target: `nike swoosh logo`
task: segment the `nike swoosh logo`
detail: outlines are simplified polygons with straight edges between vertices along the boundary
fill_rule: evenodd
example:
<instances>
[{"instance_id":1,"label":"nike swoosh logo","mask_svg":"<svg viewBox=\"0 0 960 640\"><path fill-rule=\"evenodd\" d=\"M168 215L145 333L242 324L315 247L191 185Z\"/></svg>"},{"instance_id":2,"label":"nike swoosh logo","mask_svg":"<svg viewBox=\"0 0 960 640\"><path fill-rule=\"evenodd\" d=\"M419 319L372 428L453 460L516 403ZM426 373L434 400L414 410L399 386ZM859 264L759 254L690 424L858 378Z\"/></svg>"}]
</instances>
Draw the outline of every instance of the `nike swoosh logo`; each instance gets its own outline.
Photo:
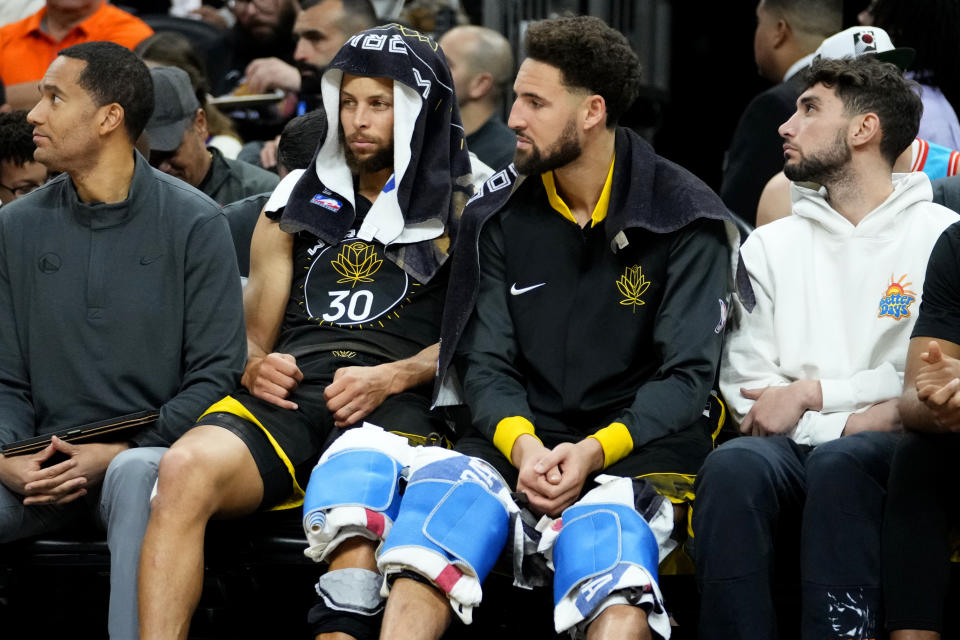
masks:
<instances>
[{"instance_id":1,"label":"nike swoosh logo","mask_svg":"<svg viewBox=\"0 0 960 640\"><path fill-rule=\"evenodd\" d=\"M516 282L511 286L510 291L511 295L517 296L538 288L545 285L547 283L543 282L538 284L527 287L522 288L518 288Z\"/></svg>"},{"instance_id":2,"label":"nike swoosh logo","mask_svg":"<svg viewBox=\"0 0 960 640\"><path fill-rule=\"evenodd\" d=\"M164 255L161 253L153 256L147 255L140 257L140 265L148 265L155 261Z\"/></svg>"}]
</instances>

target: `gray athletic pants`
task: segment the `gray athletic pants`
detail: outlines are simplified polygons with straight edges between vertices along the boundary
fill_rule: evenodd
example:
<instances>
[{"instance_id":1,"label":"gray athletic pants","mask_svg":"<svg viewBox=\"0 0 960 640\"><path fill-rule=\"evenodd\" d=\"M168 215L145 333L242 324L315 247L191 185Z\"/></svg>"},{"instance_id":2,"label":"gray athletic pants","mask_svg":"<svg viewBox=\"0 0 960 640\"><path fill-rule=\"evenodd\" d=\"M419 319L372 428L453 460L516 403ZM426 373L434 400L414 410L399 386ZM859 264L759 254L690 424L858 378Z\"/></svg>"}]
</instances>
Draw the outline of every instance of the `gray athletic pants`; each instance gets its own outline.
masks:
<instances>
[{"instance_id":1,"label":"gray athletic pants","mask_svg":"<svg viewBox=\"0 0 960 640\"><path fill-rule=\"evenodd\" d=\"M141 544L150 513L150 494L156 480L159 460L168 449L159 447L145 447L127 450L116 456L107 469L101 491L63 506L47 505L23 506L21 497L0 484L0 543L46 534L66 527L86 510L93 510L97 521L106 529L111 558L109 615L108 627L111 640L134 640L138 638L137 578Z\"/></svg>"}]
</instances>

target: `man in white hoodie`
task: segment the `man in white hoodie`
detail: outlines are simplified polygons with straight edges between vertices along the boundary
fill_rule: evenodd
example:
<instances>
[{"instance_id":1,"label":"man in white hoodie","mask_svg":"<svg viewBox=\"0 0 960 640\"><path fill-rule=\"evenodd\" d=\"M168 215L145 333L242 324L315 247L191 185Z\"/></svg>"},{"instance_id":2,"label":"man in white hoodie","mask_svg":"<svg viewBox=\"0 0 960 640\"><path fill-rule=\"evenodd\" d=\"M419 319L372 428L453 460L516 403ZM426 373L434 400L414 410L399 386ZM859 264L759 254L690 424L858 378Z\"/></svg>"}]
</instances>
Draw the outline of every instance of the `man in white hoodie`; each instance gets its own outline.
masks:
<instances>
[{"instance_id":1,"label":"man in white hoodie","mask_svg":"<svg viewBox=\"0 0 960 640\"><path fill-rule=\"evenodd\" d=\"M781 126L787 178L824 185L819 191L792 186L793 215L756 230L743 245L737 327L729 333L720 375L721 389L744 436L727 443L709 455L697 480L693 523L698 581L702 591L701 638L777 638L777 629L802 630L802 638L874 638L882 633L879 539L886 480L900 428L898 405L909 338L919 304L928 255L942 230L957 219L955 214L931 202L932 190L925 174L892 174L893 161L914 139L923 106L895 66L864 57L816 61L810 68L794 115ZM782 608L778 625L772 592L774 575L795 573L800 545L802 623L789 608Z\"/></svg>"}]
</instances>

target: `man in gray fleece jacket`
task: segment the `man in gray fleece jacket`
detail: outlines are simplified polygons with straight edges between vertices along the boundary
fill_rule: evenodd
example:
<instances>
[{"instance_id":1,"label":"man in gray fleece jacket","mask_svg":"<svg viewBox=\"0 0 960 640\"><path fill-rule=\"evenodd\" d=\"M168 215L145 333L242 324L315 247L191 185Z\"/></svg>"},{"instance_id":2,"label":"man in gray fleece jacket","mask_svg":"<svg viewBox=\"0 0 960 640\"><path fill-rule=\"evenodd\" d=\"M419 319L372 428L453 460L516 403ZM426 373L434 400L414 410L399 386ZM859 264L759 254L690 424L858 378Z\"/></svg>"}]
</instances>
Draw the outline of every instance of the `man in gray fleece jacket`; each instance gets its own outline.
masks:
<instances>
[{"instance_id":1,"label":"man in gray fleece jacket","mask_svg":"<svg viewBox=\"0 0 960 640\"><path fill-rule=\"evenodd\" d=\"M90 510L106 528L112 563L109 629L112 638L137 638L136 577L141 542L149 514L150 496L160 455L211 402L236 385L245 357L240 284L227 222L214 201L185 184L152 169L133 147L153 108L152 83L147 68L133 53L115 44L96 42L63 49L40 82L41 99L28 116L37 148L34 158L62 175L3 209L0 219L0 445L144 410L158 411L157 424L106 442L71 444L54 437L40 453L0 457L0 543L40 534L69 525Z\"/></svg>"}]
</instances>

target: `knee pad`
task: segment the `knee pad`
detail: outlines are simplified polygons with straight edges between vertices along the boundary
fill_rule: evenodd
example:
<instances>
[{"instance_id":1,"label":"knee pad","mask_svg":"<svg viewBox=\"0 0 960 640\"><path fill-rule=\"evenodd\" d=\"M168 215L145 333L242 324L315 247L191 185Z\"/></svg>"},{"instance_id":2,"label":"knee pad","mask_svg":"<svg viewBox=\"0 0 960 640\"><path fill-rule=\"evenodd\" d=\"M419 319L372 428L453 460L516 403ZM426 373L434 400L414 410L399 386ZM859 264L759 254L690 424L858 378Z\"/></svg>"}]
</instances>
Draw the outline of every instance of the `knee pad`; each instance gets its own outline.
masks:
<instances>
[{"instance_id":1,"label":"knee pad","mask_svg":"<svg viewBox=\"0 0 960 640\"><path fill-rule=\"evenodd\" d=\"M312 607L308 615L308 621L314 637L322 633L337 632L346 633L360 640L374 640L378 637L384 605L384 601L380 594L380 590L383 577L376 572L357 568L352 568L327 572L321 576L316 586L316 590L319 597L317 604Z\"/></svg>"},{"instance_id":2,"label":"knee pad","mask_svg":"<svg viewBox=\"0 0 960 640\"><path fill-rule=\"evenodd\" d=\"M646 607L650 628L665 638L669 637L670 627L657 580L657 570L660 559L668 553L657 538L666 540L672 528L672 507L666 499L659 501L656 510L650 511L656 523L657 533L635 508L635 484L644 482L625 478L610 478L563 512L551 552L551 558L555 571L554 579L555 627L558 633L570 630L575 637L585 632L586 626L608 607L615 604L626 604Z\"/></svg>"},{"instance_id":3,"label":"knee pad","mask_svg":"<svg viewBox=\"0 0 960 640\"><path fill-rule=\"evenodd\" d=\"M325 452L312 472L304 500L303 525L309 546L304 554L318 562L323 561L346 539L357 536L376 541L386 536L396 519L400 504L399 480L402 468L408 465L414 451L405 438L388 433L378 427L366 426L347 431Z\"/></svg>"},{"instance_id":4,"label":"knee pad","mask_svg":"<svg viewBox=\"0 0 960 640\"><path fill-rule=\"evenodd\" d=\"M481 584L490 571L513 530L511 522L519 513L505 482L496 470L483 460L436 448L423 448L412 464L399 516L378 553L378 566L386 577L404 570L412 570L428 579L447 595L456 614L468 625L472 620L472 610L482 599ZM389 588L388 580L384 585L384 596Z\"/></svg>"}]
</instances>

